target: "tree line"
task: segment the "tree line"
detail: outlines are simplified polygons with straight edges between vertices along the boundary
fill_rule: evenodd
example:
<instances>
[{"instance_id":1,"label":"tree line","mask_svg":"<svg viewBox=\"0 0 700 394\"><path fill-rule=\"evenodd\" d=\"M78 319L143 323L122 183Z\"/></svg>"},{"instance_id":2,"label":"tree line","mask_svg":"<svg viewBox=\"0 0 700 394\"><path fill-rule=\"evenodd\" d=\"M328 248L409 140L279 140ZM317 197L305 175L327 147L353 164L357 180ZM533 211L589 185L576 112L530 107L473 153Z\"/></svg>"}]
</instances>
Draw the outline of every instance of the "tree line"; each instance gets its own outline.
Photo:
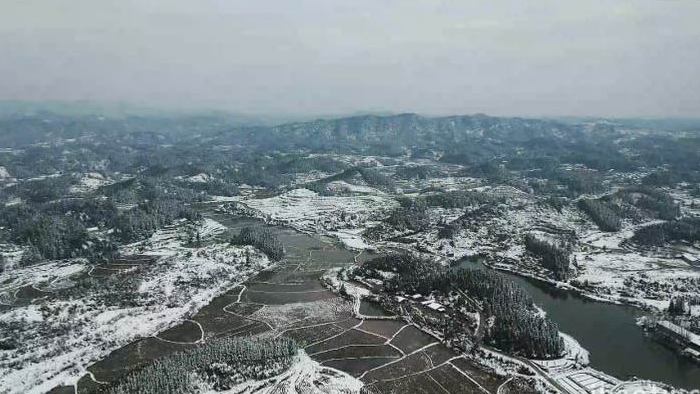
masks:
<instances>
[{"instance_id":1,"label":"tree line","mask_svg":"<svg viewBox=\"0 0 700 394\"><path fill-rule=\"evenodd\" d=\"M382 190L393 191L395 187L395 183L392 178L383 174L374 168L358 166L348 168L341 172L307 184L303 186L320 194L325 194L327 185L329 183L339 181L347 181L354 177L358 176L368 185Z\"/></svg>"},{"instance_id":2,"label":"tree line","mask_svg":"<svg viewBox=\"0 0 700 394\"><path fill-rule=\"evenodd\" d=\"M85 257L95 259L107 259L115 252L116 246L111 239L94 236L87 229L101 224L110 225L116 216L116 209L109 202L95 201L66 200L66 201L43 203L23 203L7 206L0 209L0 224L4 229L3 235L8 241L26 247L20 262L21 265L28 265L47 259L60 259L78 257Z\"/></svg>"},{"instance_id":3,"label":"tree line","mask_svg":"<svg viewBox=\"0 0 700 394\"><path fill-rule=\"evenodd\" d=\"M400 198L399 200L400 206L391 212L391 213L385 222L400 231L419 231L427 228L430 223L430 219L427 212L427 205L425 201L420 199Z\"/></svg>"},{"instance_id":4,"label":"tree line","mask_svg":"<svg viewBox=\"0 0 700 394\"><path fill-rule=\"evenodd\" d=\"M611 232L615 232L621 230L621 219L613 209L606 203L597 199L584 199L586 198L578 200L578 207L590 217L602 231Z\"/></svg>"},{"instance_id":5,"label":"tree line","mask_svg":"<svg viewBox=\"0 0 700 394\"><path fill-rule=\"evenodd\" d=\"M114 224L114 232L121 242L131 242L149 237L159 229L167 225L171 224L178 219L186 219L192 221L201 219L201 214L191 207L179 201L171 199L158 199L140 203L136 207L118 215Z\"/></svg>"},{"instance_id":6,"label":"tree line","mask_svg":"<svg viewBox=\"0 0 700 394\"><path fill-rule=\"evenodd\" d=\"M482 324L489 318L493 317L493 325L488 328L484 339L488 343L505 351L529 357L547 358L560 356L565 348L556 324L547 318L539 314L530 296L514 282L495 272L479 269L447 269L432 261L405 254L395 254L374 259L364 263L358 270L364 275L380 277L375 271L388 271L398 274L384 282L385 289L392 293L415 294L433 294L438 293L444 296L461 297L456 291L462 291L479 301L484 318Z\"/></svg>"},{"instance_id":7,"label":"tree line","mask_svg":"<svg viewBox=\"0 0 700 394\"><path fill-rule=\"evenodd\" d=\"M260 339L224 338L209 341L190 350L164 357L145 367L126 376L109 389L109 394L129 394L133 393L152 394L168 393L175 394L186 394L206 391L207 386L217 391L226 391L246 381L267 379L278 375L290 367L298 350L296 343L289 338Z\"/></svg>"},{"instance_id":8,"label":"tree line","mask_svg":"<svg viewBox=\"0 0 700 394\"><path fill-rule=\"evenodd\" d=\"M284 255L284 246L268 227L256 226L258 227L245 227L240 230L239 234L235 235L231 238L231 243L237 245L250 245L255 247L264 252L270 259L277 261L282 259Z\"/></svg>"},{"instance_id":9,"label":"tree line","mask_svg":"<svg viewBox=\"0 0 700 394\"><path fill-rule=\"evenodd\" d=\"M561 280L565 280L570 274L570 257L571 253L569 248L565 246L560 246L538 238L532 234L525 234L524 241L526 250L541 259L542 265L551 270L554 274L556 279Z\"/></svg>"},{"instance_id":10,"label":"tree line","mask_svg":"<svg viewBox=\"0 0 700 394\"><path fill-rule=\"evenodd\" d=\"M426 205L433 207L450 208L463 208L483 204L494 204L503 200L501 199L495 198L481 192L471 191L464 191L458 190L456 191L450 191L431 194L418 198L425 201Z\"/></svg>"},{"instance_id":11,"label":"tree line","mask_svg":"<svg viewBox=\"0 0 700 394\"><path fill-rule=\"evenodd\" d=\"M632 238L633 241L643 245L656 246L662 246L670 242L679 241L686 241L692 243L700 241L700 217L684 217L679 219L661 223L654 224L637 229Z\"/></svg>"},{"instance_id":12,"label":"tree line","mask_svg":"<svg viewBox=\"0 0 700 394\"><path fill-rule=\"evenodd\" d=\"M640 209L648 211L660 219L667 220L672 220L676 218L680 215L680 207L668 193L651 186L645 185L628 186L615 194L620 196L623 201L631 204Z\"/></svg>"},{"instance_id":13,"label":"tree line","mask_svg":"<svg viewBox=\"0 0 700 394\"><path fill-rule=\"evenodd\" d=\"M46 259L50 260L83 257L93 260L106 260L112 258L116 250L116 242L131 242L151 236L156 230L172 223L177 219L199 220L201 216L194 209L180 201L172 199L161 199L142 202L132 209L120 212L109 199L97 198L72 198L40 203L25 202L0 208L0 224L4 229L2 235L8 241L24 246L25 250L20 261L21 265L33 264ZM111 234L101 230L114 230Z\"/></svg>"},{"instance_id":14,"label":"tree line","mask_svg":"<svg viewBox=\"0 0 700 394\"><path fill-rule=\"evenodd\" d=\"M489 219L502 215L502 213L497 206L489 204L484 204L473 210L468 211L455 220L449 223L441 225L438 231L438 236L441 238L448 239L453 237L462 230L468 228L473 228L481 225L480 223Z\"/></svg>"}]
</instances>

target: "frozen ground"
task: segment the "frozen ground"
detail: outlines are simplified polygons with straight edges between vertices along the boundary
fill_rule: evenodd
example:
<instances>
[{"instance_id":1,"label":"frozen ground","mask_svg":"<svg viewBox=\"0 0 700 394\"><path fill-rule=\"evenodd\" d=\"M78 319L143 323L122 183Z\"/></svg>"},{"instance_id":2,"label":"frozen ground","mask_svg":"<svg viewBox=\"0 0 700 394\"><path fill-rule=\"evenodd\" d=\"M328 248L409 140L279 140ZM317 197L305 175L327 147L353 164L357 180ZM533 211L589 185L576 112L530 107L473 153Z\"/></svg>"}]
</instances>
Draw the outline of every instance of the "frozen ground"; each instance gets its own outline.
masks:
<instances>
[{"instance_id":1,"label":"frozen ground","mask_svg":"<svg viewBox=\"0 0 700 394\"><path fill-rule=\"evenodd\" d=\"M334 231L329 232L329 235L336 237L347 248L353 250L360 250L373 249L372 245L365 241L361 234L364 229L360 228L361 229L345 229Z\"/></svg>"},{"instance_id":2,"label":"frozen ground","mask_svg":"<svg viewBox=\"0 0 700 394\"><path fill-rule=\"evenodd\" d=\"M451 239L440 239L438 235L439 223L449 223L475 207L456 209L428 208L431 225L425 230L406 234L388 233L378 241L364 237L363 231L385 218L395 204L380 205L367 219L349 222L340 216L345 216L347 207L355 207L348 211L362 211L356 207L369 196L353 197L355 204L348 204L343 197L323 197L308 191L297 190L273 199L245 200L248 206L257 210L260 216L290 224L305 231L335 236L348 247L356 250L375 249L380 251L407 249L427 253L442 261L457 260L464 256L483 255L494 265L523 275L535 277L563 287L576 287L590 297L606 301L630 303L659 310L664 310L673 294L699 294L700 271L691 262L700 260L700 244L651 249L638 248L630 240L637 227L655 223L656 219L646 219L639 223L624 220L622 230L614 233L601 232L576 206L575 201L558 211L544 202L540 197L509 186L490 186L483 180L469 178L444 177L422 180L398 181L399 191L412 190L417 197L422 187L438 187L444 190L466 190L479 191L505 201L494 207L496 214L476 217ZM586 367L587 352L579 346L569 346L576 341L566 336L570 353L565 359L546 363L542 368L551 369L558 382L572 392L619 389L621 384L617 379ZM523 239L527 233L552 241L568 240L573 246L572 261L576 270L566 282L555 281L551 272L524 250ZM674 197L686 199L681 202L683 212L694 214L697 208L692 207L687 195L670 192ZM370 196L389 200L399 195Z\"/></svg>"},{"instance_id":3,"label":"frozen ground","mask_svg":"<svg viewBox=\"0 0 700 394\"><path fill-rule=\"evenodd\" d=\"M18 340L15 349L4 352L0 364L0 387L7 388L7 393L43 393L58 385L74 385L86 372L86 367L116 349L141 337L152 336L191 316L215 297L225 292L270 264L266 257L251 247L236 247L220 244L189 248L185 246L181 237L186 223L157 233L146 242L124 248L125 253L138 251L142 255L161 256L152 263L145 265L134 264L129 267L87 265L85 261L54 262L5 272L0 275L5 302L11 305L0 317L7 334ZM30 285L49 297L33 297L30 304L19 302L13 293ZM221 225L208 219L198 226L203 240L221 231ZM78 285L59 290L57 283L66 283L70 280ZM94 286L95 292L78 290L86 286Z\"/></svg>"},{"instance_id":4,"label":"frozen ground","mask_svg":"<svg viewBox=\"0 0 700 394\"><path fill-rule=\"evenodd\" d=\"M101 173L91 172L90 173L86 173L81 176L78 183L70 188L70 193L87 193L95 190L107 184L111 183L111 180L104 177Z\"/></svg>"},{"instance_id":5,"label":"frozen ground","mask_svg":"<svg viewBox=\"0 0 700 394\"><path fill-rule=\"evenodd\" d=\"M564 286L575 286L588 295L609 301L630 303L663 310L673 294L698 294L700 290L697 284L700 279L700 270L688 262L700 259L700 249L698 245L652 250L641 250L629 241L636 228L658 222L650 221L637 225L625 223L622 231L611 233L601 231L574 208L566 207L560 212L532 201L525 196L514 194L508 205L501 205L499 215L478 217L451 239L439 239L436 230L431 229L410 236L421 249L446 259L455 260L462 257L480 254L490 256L490 261L501 268L554 283L551 272L545 268L526 251L523 244L524 234L534 234L539 238L551 240L564 239L569 232L577 234L572 253L575 270ZM429 217L438 217L443 213L438 209L431 209ZM374 247L391 246L391 243L378 243ZM449 223L450 218L443 215Z\"/></svg>"},{"instance_id":6,"label":"frozen ground","mask_svg":"<svg viewBox=\"0 0 700 394\"><path fill-rule=\"evenodd\" d=\"M263 381L247 382L224 392L212 391L206 394L227 393L231 394L238 393L246 393L275 394L281 393L288 394L350 394L359 393L364 384L357 379L339 370L322 365L311 358L301 349L290 369L282 374L270 379Z\"/></svg>"},{"instance_id":7,"label":"frozen ground","mask_svg":"<svg viewBox=\"0 0 700 394\"><path fill-rule=\"evenodd\" d=\"M398 205L394 200L387 196L367 195L342 197L332 196L321 196L314 192L306 189L296 189L275 197L262 199L250 199L240 202L257 212L263 218L289 225L302 231L318 233L324 231L335 231L349 229L365 228L374 223Z\"/></svg>"}]
</instances>

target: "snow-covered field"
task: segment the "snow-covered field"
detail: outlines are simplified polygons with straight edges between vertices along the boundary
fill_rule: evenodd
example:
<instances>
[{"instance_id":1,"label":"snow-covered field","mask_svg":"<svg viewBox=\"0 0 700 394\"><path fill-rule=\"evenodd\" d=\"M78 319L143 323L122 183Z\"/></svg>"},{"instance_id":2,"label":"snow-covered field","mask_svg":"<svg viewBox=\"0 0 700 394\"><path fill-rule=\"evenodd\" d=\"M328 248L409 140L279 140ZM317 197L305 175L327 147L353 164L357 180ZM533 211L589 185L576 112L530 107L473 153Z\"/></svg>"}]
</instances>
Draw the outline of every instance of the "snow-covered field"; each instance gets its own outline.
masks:
<instances>
[{"instance_id":1,"label":"snow-covered field","mask_svg":"<svg viewBox=\"0 0 700 394\"><path fill-rule=\"evenodd\" d=\"M449 223L472 208L450 210L439 208L428 208L431 225L428 229L407 235L401 243L392 240L368 240L362 232L373 225L397 204L376 205L377 199L391 201L391 195L355 196L348 202L346 197L324 197L305 190L296 190L271 199L246 200L245 204L259 212L260 216L286 223L305 231L334 236L349 248L359 250L371 249L384 250L408 248L432 255L441 261L456 260L462 257L480 254L487 256L500 267L523 275L536 277L564 287L577 287L590 297L607 301L631 303L659 310L664 310L673 294L699 294L700 272L688 262L700 259L698 245L679 248L642 249L629 242L636 228L658 222L649 218L640 224L624 220L622 230L614 233L603 232L573 203L558 210L544 203L537 197L509 186L484 186L474 179L444 178L440 180L421 180L421 184L441 187L451 190L468 190L479 191L504 200L502 204L495 207L496 214L476 217L473 222L450 239L439 239L437 223ZM574 392L589 390L621 390L625 383L598 371L587 367L587 352L571 337L565 336L569 354L564 359L540 363L559 383ZM522 238L527 234L534 234L551 242L571 242L574 274L565 282L555 282L551 273L525 250ZM345 220L347 212L362 212L368 206L376 215L360 215L361 219L350 223ZM400 186L413 190L418 189L413 181L405 181ZM383 239L388 239L399 234L392 233ZM690 210L689 204L684 204L684 210Z\"/></svg>"},{"instance_id":2,"label":"snow-covered field","mask_svg":"<svg viewBox=\"0 0 700 394\"><path fill-rule=\"evenodd\" d=\"M332 236L349 249L358 251L408 249L429 254L442 263L473 255L485 255L500 268L554 282L550 273L524 249L523 238L527 233L554 242L574 233L572 255L577 267L572 277L558 286L577 286L590 296L609 301L619 301L663 309L673 294L699 294L700 272L688 262L700 259L698 244L687 246L682 250L641 250L628 242L637 226L655 223L651 219L641 224L623 223L622 232L603 233L572 203L559 211L546 204L537 196L509 186L489 186L486 180L455 175L454 169L443 168L443 177L397 181L397 194L346 181L333 181L326 186L335 196L320 195L307 189L295 189L270 198L255 198L256 189L241 186L243 196L214 198L215 202L233 201L261 219L287 225L304 232ZM0 361L0 387L9 387L9 392L43 392L60 384L73 385L85 372L86 367L115 349L142 337L152 336L193 315L201 307L270 264L266 257L252 248L210 242L227 229L215 221L205 218L196 228L184 221L158 231L149 239L119 248L122 255L146 255L159 257L153 265L116 269L109 275L95 275L96 267L84 260L54 261L31 267L13 268L18 256L11 257L8 271L0 274L0 322L7 331L0 336L20 338L14 350L3 351ZM473 217L451 238L439 239L438 229L476 208L427 208L430 225L423 231L385 234L384 240L370 240L362 234L381 223L398 205L397 198L405 191L411 191L413 197L428 189L477 191L504 201L493 206L493 213ZM238 391L345 393L358 392L362 383L344 373L318 365L302 352L292 368L273 382L248 382ZM565 336L568 354L560 360L534 361L565 387L610 390L621 383L587 367L587 353L572 337ZM253 316L279 328L306 319L310 307L314 316L327 320L347 312L348 305L327 300L297 305L266 306ZM96 174L85 174L73 192L87 192L109 181ZM383 166L381 158L340 158L354 165L363 160L389 173L392 166ZM367 289L348 285L344 290L356 299L354 309L359 309L359 299L370 294ZM317 172L298 175L293 184L300 185L331 175ZM671 193L682 201L683 212L697 212L688 194ZM33 303L17 303L26 288L44 297L35 297ZM72 288L87 282L96 289L96 293L70 293ZM206 173L187 178L188 182L208 182ZM112 299L120 291L129 292L128 299ZM192 244L193 234L198 233L199 243ZM401 242L391 238L402 235Z\"/></svg>"},{"instance_id":3,"label":"snow-covered field","mask_svg":"<svg viewBox=\"0 0 700 394\"><path fill-rule=\"evenodd\" d=\"M535 234L540 238L555 241L563 239L568 234L575 234L572 258L576 263L574 273L564 285L586 286L580 289L592 297L617 302L628 302L660 309L665 307L674 291L698 292L694 284L700 273L688 261L700 260L700 247L669 248L659 251L637 250L629 241L636 228L659 222L651 219L636 225L623 220L623 228L620 232L609 233L601 231L572 203L559 211L543 203L536 196L510 186L488 186L483 179L447 175L440 177L397 181L399 196L402 189L419 190L432 187L444 190L464 190L477 191L504 201L495 207L498 214L476 217L471 224L450 239L439 239L437 223L449 223L473 208L457 209L429 208L430 228L407 237L415 241L415 248L445 260L456 260L464 256L483 254L498 260L499 267L553 282L551 273L526 252L523 242L524 234ZM322 196L305 189L296 189L271 198L257 199L246 199L240 202L260 217L289 225L302 231L333 236L351 250L406 248L405 244L388 241L369 241L362 233L377 224L397 206L396 195L382 193L362 185L354 185L345 181L332 185L336 188L355 192L354 197ZM681 200L683 209L689 212L692 199L685 193L670 191L671 195ZM443 175L455 173L455 169L444 165ZM356 163L361 159L347 156L346 161ZM391 167L383 166L384 171L389 171Z\"/></svg>"},{"instance_id":4,"label":"snow-covered field","mask_svg":"<svg viewBox=\"0 0 700 394\"><path fill-rule=\"evenodd\" d=\"M0 322L11 331L6 333L17 339L16 349L4 351L0 364L0 387L7 388L7 393L43 393L58 385L73 385L86 371L86 367L116 349L141 337L153 336L187 318L210 301L270 264L266 257L251 247L237 247L221 244L192 248L185 247L180 235L185 225L157 232L149 241L123 248L125 253L137 251L142 254L160 256L154 263L120 271L116 269L114 274L100 277L91 276L92 271L85 261L54 262L5 272L0 277L4 293L29 285L42 289L51 289L51 284L70 277L80 286L87 283L94 287L95 292L86 292L79 297L59 291L47 290L56 296L33 304L16 306L0 315ZM222 230L223 226L208 219L198 227L203 240Z\"/></svg>"},{"instance_id":5,"label":"snow-covered field","mask_svg":"<svg viewBox=\"0 0 700 394\"><path fill-rule=\"evenodd\" d=\"M85 193L93 191L112 182L99 173L92 172L90 173L86 173L81 176L78 183L70 188L70 193Z\"/></svg>"},{"instance_id":6,"label":"snow-covered field","mask_svg":"<svg viewBox=\"0 0 700 394\"><path fill-rule=\"evenodd\" d=\"M321 365L309 357L304 351L300 350L292 366L286 372L271 379L260 381L247 382L222 392L212 391L205 394L223 394L246 393L273 394L281 393L288 394L352 394L359 393L364 384L357 379L339 370Z\"/></svg>"},{"instance_id":7,"label":"snow-covered field","mask_svg":"<svg viewBox=\"0 0 700 394\"><path fill-rule=\"evenodd\" d=\"M398 205L394 200L387 196L371 195L352 196L352 197L321 196L314 192L306 189L296 189L274 197L262 199L250 199L240 202L257 212L261 217L274 221L287 224L302 231L320 233L324 231L335 231L348 229L367 228L381 218Z\"/></svg>"},{"instance_id":8,"label":"snow-covered field","mask_svg":"<svg viewBox=\"0 0 700 394\"><path fill-rule=\"evenodd\" d=\"M268 305L252 314L251 317L266 322L272 327L276 329L282 329L285 327L302 322L310 324L316 321L330 321L339 320L347 316L351 312L349 304L339 297L328 300L275 305Z\"/></svg>"},{"instance_id":9,"label":"snow-covered field","mask_svg":"<svg viewBox=\"0 0 700 394\"><path fill-rule=\"evenodd\" d=\"M329 232L329 235L336 237L346 248L353 250L362 250L373 249L373 246L368 243L360 234L365 230L361 228L359 229L345 229Z\"/></svg>"},{"instance_id":10,"label":"snow-covered field","mask_svg":"<svg viewBox=\"0 0 700 394\"><path fill-rule=\"evenodd\" d=\"M638 225L626 224L622 231L611 233L601 231L585 219L581 213L572 208L564 208L562 212L517 198L523 204L517 208L502 206L503 212L495 217L479 217L469 228L461 230L453 239L439 239L435 230L429 230L411 236L421 248L445 259L456 260L465 256L481 254L498 259L498 266L511 271L553 282L550 272L528 254L523 243L524 234L535 234L539 238L553 240L564 238L561 234L574 231L577 235L572 255L576 265L574 275L569 279L568 283L585 284L583 291L596 298L617 302L627 302L662 309L666 307L671 296L676 293L698 293L697 283L700 278L700 271L687 262L700 258L697 249L686 247L682 253L662 248L659 252L636 249L629 241ZM430 217L441 216L440 209L431 209ZM657 221L650 221L643 224L648 225ZM382 243L373 246L381 248Z\"/></svg>"}]
</instances>

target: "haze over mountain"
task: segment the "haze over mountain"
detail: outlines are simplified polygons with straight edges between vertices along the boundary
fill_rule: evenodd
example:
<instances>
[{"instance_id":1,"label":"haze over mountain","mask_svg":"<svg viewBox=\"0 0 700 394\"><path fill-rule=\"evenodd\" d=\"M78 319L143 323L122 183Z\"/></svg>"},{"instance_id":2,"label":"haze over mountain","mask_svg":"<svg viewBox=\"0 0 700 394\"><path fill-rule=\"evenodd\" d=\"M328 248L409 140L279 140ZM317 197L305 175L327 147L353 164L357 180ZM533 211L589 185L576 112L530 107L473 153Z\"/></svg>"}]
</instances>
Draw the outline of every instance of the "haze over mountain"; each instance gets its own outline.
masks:
<instances>
[{"instance_id":1,"label":"haze over mountain","mask_svg":"<svg viewBox=\"0 0 700 394\"><path fill-rule=\"evenodd\" d=\"M332 2L313 0L294 2L157 1L122 2L7 0L0 17L0 100L80 100L136 103L150 107L182 109L219 109L233 112L277 114L347 114L360 111L414 112L445 115L469 113L514 116L590 115L597 116L700 116L700 82L696 76L700 65L700 3L692 1L578 2L528 2L510 1L497 3L368 1Z\"/></svg>"},{"instance_id":2,"label":"haze over mountain","mask_svg":"<svg viewBox=\"0 0 700 394\"><path fill-rule=\"evenodd\" d=\"M209 394L584 393L696 393L700 386L700 1L606 1L302 0L298 1L154 0L4 0L0 9L0 394Z\"/></svg>"}]
</instances>

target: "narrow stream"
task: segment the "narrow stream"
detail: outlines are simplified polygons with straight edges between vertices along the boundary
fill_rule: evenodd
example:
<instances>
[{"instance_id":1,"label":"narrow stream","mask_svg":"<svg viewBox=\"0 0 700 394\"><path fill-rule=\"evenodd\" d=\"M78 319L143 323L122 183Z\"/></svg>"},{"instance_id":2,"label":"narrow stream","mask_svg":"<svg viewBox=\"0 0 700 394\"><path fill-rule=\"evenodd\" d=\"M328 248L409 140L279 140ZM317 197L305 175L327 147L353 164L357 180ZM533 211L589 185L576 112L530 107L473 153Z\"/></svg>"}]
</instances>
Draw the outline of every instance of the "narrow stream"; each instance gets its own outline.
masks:
<instances>
[{"instance_id":1,"label":"narrow stream","mask_svg":"<svg viewBox=\"0 0 700 394\"><path fill-rule=\"evenodd\" d=\"M559 325L561 331L571 335L585 348L590 352L590 359L592 367L622 379L633 377L658 381L670 384L677 388L692 389L700 388L700 366L646 335L642 329L636 325L636 319L644 314L634 307L593 301L570 292L554 288L547 284L513 274L500 272L518 284L530 294L536 304L546 311L549 317ZM467 260L460 265L464 266L487 268L475 260Z\"/></svg>"}]
</instances>

